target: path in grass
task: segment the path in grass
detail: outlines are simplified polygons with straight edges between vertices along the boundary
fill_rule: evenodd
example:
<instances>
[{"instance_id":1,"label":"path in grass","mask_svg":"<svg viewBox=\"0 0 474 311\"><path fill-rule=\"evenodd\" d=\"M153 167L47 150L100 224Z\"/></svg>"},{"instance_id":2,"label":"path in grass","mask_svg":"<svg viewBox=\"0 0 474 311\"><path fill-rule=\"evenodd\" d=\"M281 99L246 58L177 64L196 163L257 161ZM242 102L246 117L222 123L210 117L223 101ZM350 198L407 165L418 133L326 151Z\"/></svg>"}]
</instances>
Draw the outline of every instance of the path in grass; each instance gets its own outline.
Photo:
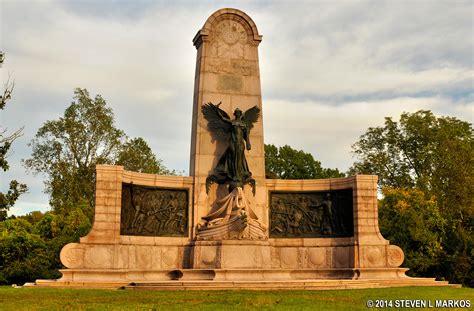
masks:
<instances>
[{"instance_id":1,"label":"path in grass","mask_svg":"<svg viewBox=\"0 0 474 311\"><path fill-rule=\"evenodd\" d=\"M82 289L15 288L3 286L0 290L0 310L243 310L250 310L254 309L263 310L273 309L288 310L369 310L366 306L368 300L382 299L387 300L417 299L426 301L430 300L434 306L435 300L470 300L472 307L474 302L474 289L466 288L461 289L442 287L433 288L427 287L346 290L310 291L138 291Z\"/></svg>"}]
</instances>

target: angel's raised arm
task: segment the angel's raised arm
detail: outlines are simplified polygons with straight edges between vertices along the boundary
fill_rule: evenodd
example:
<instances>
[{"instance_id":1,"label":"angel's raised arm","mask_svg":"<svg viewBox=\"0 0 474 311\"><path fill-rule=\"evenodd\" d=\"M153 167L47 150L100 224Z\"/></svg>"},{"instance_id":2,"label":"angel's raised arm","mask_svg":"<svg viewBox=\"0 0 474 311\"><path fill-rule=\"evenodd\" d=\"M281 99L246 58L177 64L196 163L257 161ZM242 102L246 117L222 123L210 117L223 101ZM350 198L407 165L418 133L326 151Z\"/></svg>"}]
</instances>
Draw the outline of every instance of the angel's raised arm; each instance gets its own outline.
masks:
<instances>
[{"instance_id":1,"label":"angel's raised arm","mask_svg":"<svg viewBox=\"0 0 474 311\"><path fill-rule=\"evenodd\" d=\"M216 112L216 113L221 120L227 123L232 123L232 122L227 114L221 109L219 107L221 103L217 104L218 105L213 106Z\"/></svg>"}]
</instances>

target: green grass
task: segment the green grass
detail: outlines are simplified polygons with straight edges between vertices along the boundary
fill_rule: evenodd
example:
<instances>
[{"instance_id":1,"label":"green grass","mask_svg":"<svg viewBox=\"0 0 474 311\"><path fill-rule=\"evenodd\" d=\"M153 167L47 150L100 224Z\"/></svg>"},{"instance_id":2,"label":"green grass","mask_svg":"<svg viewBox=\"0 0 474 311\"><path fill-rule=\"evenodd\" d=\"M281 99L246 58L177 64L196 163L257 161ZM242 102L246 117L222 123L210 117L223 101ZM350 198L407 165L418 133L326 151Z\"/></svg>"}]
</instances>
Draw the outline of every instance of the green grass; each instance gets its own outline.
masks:
<instances>
[{"instance_id":1,"label":"green grass","mask_svg":"<svg viewBox=\"0 0 474 311\"><path fill-rule=\"evenodd\" d=\"M254 309L263 310L273 309L288 310L368 310L366 304L368 300L384 299L386 300L415 299L430 300L434 303L438 299L470 300L473 307L474 301L474 289L469 288L421 287L390 288L382 289L333 290L323 291L135 291L95 289L60 289L38 288L15 288L4 286L0 288L0 310L243 310L250 310Z\"/></svg>"}]
</instances>

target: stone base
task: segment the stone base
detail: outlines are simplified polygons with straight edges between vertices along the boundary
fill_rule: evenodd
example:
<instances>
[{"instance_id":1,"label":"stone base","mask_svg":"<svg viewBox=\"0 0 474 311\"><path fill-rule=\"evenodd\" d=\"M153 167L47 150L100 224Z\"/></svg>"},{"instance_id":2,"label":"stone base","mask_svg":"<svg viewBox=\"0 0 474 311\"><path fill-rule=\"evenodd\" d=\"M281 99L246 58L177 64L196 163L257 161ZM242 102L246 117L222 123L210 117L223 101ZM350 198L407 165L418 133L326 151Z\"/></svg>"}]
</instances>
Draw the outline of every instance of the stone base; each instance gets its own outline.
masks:
<instances>
[{"instance_id":1,"label":"stone base","mask_svg":"<svg viewBox=\"0 0 474 311\"><path fill-rule=\"evenodd\" d=\"M221 241L196 241L192 246L192 251L193 256L192 265L195 269L263 269L271 266L271 247L268 241L231 240L230 240L225 240Z\"/></svg>"},{"instance_id":2,"label":"stone base","mask_svg":"<svg viewBox=\"0 0 474 311\"><path fill-rule=\"evenodd\" d=\"M378 229L377 214L377 179L373 176L358 176L346 178L317 180L267 180L256 194L266 198L270 191L325 191L353 189L354 234L350 237L313 238L301 237L260 239L261 234L240 235L226 234L227 239L217 240L208 239L198 240L196 234L200 208L195 203L196 197L189 201L189 230L186 236L178 237L121 235L121 202L123 183L145 186L188 190L191 195L195 177L163 176L123 171L123 167L107 166L97 166L95 221L91 232L78 243L70 243L63 248L60 255L61 261L67 269L61 270L63 276L58 280L41 280L29 285L41 287L139 288L154 289L306 289L408 286L447 286L448 282L436 282L432 279L417 279L404 276L407 269L398 268L404 261L403 251L383 238ZM266 205L253 204L262 222L264 229L268 224L268 210ZM250 214L250 208L244 213L237 213L238 217ZM213 226L221 222L214 219Z\"/></svg>"},{"instance_id":3,"label":"stone base","mask_svg":"<svg viewBox=\"0 0 474 311\"><path fill-rule=\"evenodd\" d=\"M34 283L25 284L25 286L44 287L73 287L96 288L121 288L137 290L141 289L156 290L182 290L186 289L195 290L244 289L256 290L273 289L333 289L356 288L396 287L411 286L458 286L428 278L416 278L406 277L405 272L409 269L401 268L362 269L348 268L344 269L303 269L299 270L289 269L188 269L166 270L95 270L73 269L61 270L63 277L57 280L38 280Z\"/></svg>"}]
</instances>

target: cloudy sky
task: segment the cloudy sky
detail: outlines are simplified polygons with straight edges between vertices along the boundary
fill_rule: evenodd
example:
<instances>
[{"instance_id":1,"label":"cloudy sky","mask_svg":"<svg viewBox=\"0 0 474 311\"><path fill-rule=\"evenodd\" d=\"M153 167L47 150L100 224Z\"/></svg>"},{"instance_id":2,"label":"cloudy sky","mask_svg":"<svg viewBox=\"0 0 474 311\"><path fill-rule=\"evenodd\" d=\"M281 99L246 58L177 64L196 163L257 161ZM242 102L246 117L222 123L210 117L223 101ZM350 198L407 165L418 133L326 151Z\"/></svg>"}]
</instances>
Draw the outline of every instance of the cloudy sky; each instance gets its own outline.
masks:
<instances>
[{"instance_id":1,"label":"cloudy sky","mask_svg":"<svg viewBox=\"0 0 474 311\"><path fill-rule=\"evenodd\" d=\"M132 137L143 137L167 167L188 172L194 71L196 51L191 42L195 34L214 11L224 7L233 7L245 11L256 23L263 40L259 48L264 117L265 142L280 145L288 144L311 153L326 166L346 171L354 161L350 147L368 127L382 125L385 116L399 117L402 112L414 112L420 109L431 109L436 115L453 116L472 123L474 118L473 73L473 1L203 1L93 0L59 1L0 0L0 49L6 53L6 62L0 70L3 84L10 74L16 83L12 100L0 116L1 126L13 130L24 126L24 135L16 141L9 158L11 170L1 174L1 192L6 190L8 181L14 178L29 185L30 191L22 196L10 213L23 214L32 210L48 210L48 198L43 192L43 178L27 173L20 162L32 154L28 144L44 121L59 118L72 100L74 87L87 88L91 95L101 94L115 113L116 125Z\"/></svg>"}]
</instances>

